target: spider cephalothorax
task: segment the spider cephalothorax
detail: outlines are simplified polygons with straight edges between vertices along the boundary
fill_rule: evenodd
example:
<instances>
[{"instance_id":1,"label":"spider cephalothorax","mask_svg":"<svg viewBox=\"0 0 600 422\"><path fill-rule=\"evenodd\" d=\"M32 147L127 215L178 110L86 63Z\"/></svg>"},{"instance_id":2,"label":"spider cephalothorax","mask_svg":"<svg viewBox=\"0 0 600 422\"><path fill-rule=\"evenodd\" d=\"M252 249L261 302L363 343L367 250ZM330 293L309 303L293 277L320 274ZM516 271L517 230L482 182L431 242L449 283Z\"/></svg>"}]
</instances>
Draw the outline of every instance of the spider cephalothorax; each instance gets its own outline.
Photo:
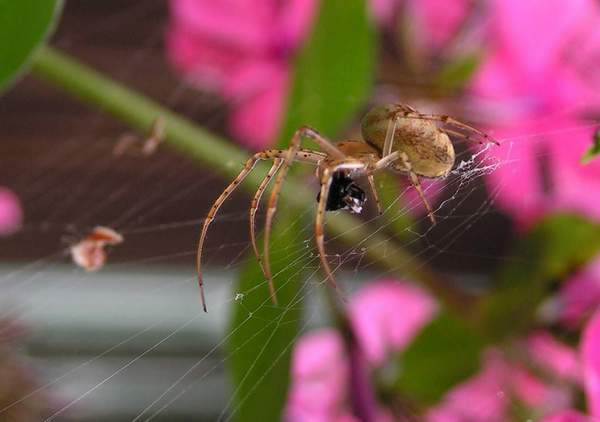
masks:
<instances>
[{"instance_id":1,"label":"spider cephalothorax","mask_svg":"<svg viewBox=\"0 0 600 422\"><path fill-rule=\"evenodd\" d=\"M374 174L382 170L389 170L407 175L425 205L431 222L436 223L433 211L424 195L418 177L435 178L445 177L453 167L455 157L454 148L449 136L473 139L466 132L477 135L479 142L490 142L498 144L481 131L446 115L422 114L409 106L401 104L390 104L373 108L364 116L361 129L364 140L350 140L333 143L311 128L305 126L296 131L287 150L264 150L249 158L242 170L220 195L211 207L202 227L198 246L197 259L198 278L203 306L206 312L201 266L202 250L208 227L213 220L220 206L260 160L273 160L273 165L257 189L250 207L250 233L253 250L267 280L273 302L277 303L269 262L269 237L282 183L292 162L298 161L317 165L317 178L320 184L315 222L315 236L321 264L332 286L337 287L333 273L326 259L323 228L326 211L344 209L359 214L366 199L365 193L354 181L353 177L366 176L373 197L380 214L381 210L374 181ZM255 215L261 197L269 182L277 174L269 200L266 215L263 254L261 258L256 241L255 230ZM303 138L310 138L319 146L320 151L300 148Z\"/></svg>"},{"instance_id":2,"label":"spider cephalothorax","mask_svg":"<svg viewBox=\"0 0 600 422\"><path fill-rule=\"evenodd\" d=\"M351 213L360 214L366 201L366 195L364 191L350 176L347 172L339 171L333 174L329 195L326 204L326 211L333 211L343 209L348 209ZM318 203L320 200L320 191L316 199Z\"/></svg>"}]
</instances>

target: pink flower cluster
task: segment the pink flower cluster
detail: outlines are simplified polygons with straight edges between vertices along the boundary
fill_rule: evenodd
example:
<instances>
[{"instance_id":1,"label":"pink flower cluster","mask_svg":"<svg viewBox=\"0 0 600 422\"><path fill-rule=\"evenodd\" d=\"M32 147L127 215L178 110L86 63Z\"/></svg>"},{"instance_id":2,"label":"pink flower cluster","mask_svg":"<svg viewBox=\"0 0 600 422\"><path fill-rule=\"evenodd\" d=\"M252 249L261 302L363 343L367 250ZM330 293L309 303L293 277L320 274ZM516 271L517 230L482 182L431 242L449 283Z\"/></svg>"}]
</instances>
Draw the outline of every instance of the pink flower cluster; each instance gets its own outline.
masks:
<instances>
[{"instance_id":1,"label":"pink flower cluster","mask_svg":"<svg viewBox=\"0 0 600 422\"><path fill-rule=\"evenodd\" d=\"M586 393L589 412L593 417L600 417L600 312L587 324L581 343L579 353L545 331L533 332L512 347L512 352L507 354L498 349L490 348L485 352L479 373L452 388L437 405L426 412L424 419L429 422L505 421L509 419L517 403L537 420L547 416L546 421L584 420L582 415L572 410L574 391L582 386ZM369 284L352 298L349 307L349 314L358 343L367 367L375 374L377 368L385 368L391 356L397 356L437 314L436 303L423 291L406 283L390 280L384 280ZM356 421L350 390L352 364L340 334L332 329L323 329L304 335L295 346L292 363L292 380L286 411L286 421ZM394 421L394 416L381 405L377 405L374 421Z\"/></svg>"},{"instance_id":2,"label":"pink flower cluster","mask_svg":"<svg viewBox=\"0 0 600 422\"><path fill-rule=\"evenodd\" d=\"M324 329L306 335L298 341L293 352L292 373L293 380L291 386L286 412L286 421L298 421L329 422L355 421L349 401L350 363L344 349L344 343L339 333L332 329ZM367 364L372 367L382 366L391 354L403 349L432 317L436 312L436 304L424 291L411 285L390 280L383 280L369 285L351 300L349 307L350 317L360 350ZM391 416L383 409L376 409L378 421L392 421Z\"/></svg>"},{"instance_id":3,"label":"pink flower cluster","mask_svg":"<svg viewBox=\"0 0 600 422\"><path fill-rule=\"evenodd\" d=\"M203 89L210 89L221 95L231 103L232 111L230 124L233 134L253 149L261 149L276 136L285 106L290 76L292 55L306 36L311 25L317 4L317 0L269 0L259 1L237 0L170 0L172 21L166 39L167 51L175 67L181 71L190 82Z\"/></svg>"},{"instance_id":4,"label":"pink flower cluster","mask_svg":"<svg viewBox=\"0 0 600 422\"><path fill-rule=\"evenodd\" d=\"M586 166L580 165L580 158L591 144L594 126L584 119L585 114L600 110L600 28L600 4L593 0L577 0L566 2L559 0L540 0L518 1L491 0L488 5L490 20L488 35L489 42L483 60L472 82L472 100L494 130L496 138L505 140L497 152L502 166L487 177L491 192L496 192L499 205L508 212L523 226L527 226L545 213L553 211L569 211L578 212L595 219L600 219L600 196L591 193L600 191L600 161L595 161Z\"/></svg>"}]
</instances>

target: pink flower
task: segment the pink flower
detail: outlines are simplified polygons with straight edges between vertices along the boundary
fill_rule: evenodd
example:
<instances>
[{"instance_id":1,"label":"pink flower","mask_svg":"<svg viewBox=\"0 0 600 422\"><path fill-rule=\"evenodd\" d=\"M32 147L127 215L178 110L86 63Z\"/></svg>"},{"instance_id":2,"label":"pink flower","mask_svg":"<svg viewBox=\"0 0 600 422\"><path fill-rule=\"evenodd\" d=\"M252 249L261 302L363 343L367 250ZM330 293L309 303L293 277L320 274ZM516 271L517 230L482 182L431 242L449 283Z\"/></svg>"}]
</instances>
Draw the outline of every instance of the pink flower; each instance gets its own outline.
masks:
<instances>
[{"instance_id":1,"label":"pink flower","mask_svg":"<svg viewBox=\"0 0 600 422\"><path fill-rule=\"evenodd\" d=\"M23 215L20 203L16 195L11 191L6 188L0 187L0 236L7 236L17 231L21 225L23 217Z\"/></svg>"},{"instance_id":2,"label":"pink flower","mask_svg":"<svg viewBox=\"0 0 600 422\"><path fill-rule=\"evenodd\" d=\"M587 400L588 411L594 417L600 417L600 313L597 312L587 325L582 336L581 352L582 356L584 380L584 384Z\"/></svg>"},{"instance_id":3,"label":"pink flower","mask_svg":"<svg viewBox=\"0 0 600 422\"><path fill-rule=\"evenodd\" d=\"M304 335L296 344L293 352L291 373L293 381L290 389L286 411L286 420L293 421L331 421L341 416L340 411L344 406L344 402L348 380L348 365L344 350L343 342L338 332L332 329L324 329Z\"/></svg>"},{"instance_id":4,"label":"pink flower","mask_svg":"<svg viewBox=\"0 0 600 422\"><path fill-rule=\"evenodd\" d=\"M544 422L575 422L594 421L600 419L600 312L597 311L588 323L583 331L580 345L583 368L584 386L587 402L587 409L590 416L589 418L575 411L568 411L557 414L544 420Z\"/></svg>"},{"instance_id":5,"label":"pink flower","mask_svg":"<svg viewBox=\"0 0 600 422\"><path fill-rule=\"evenodd\" d=\"M599 77L589 71L600 66L600 7L592 0L578 0L571 2L556 0L533 0L525 2L493 0L491 4L492 14L491 30L492 46L472 83L474 101L480 114L495 128L495 137L507 140L496 151L502 165L487 178L492 191L498 192L498 204L514 216L521 225L528 225L546 212L555 211L575 211L596 219L600 219L600 199L589 193L600 190L600 162L593 162L587 166L580 166L580 157L590 145L593 129L583 118L584 107L600 107Z\"/></svg>"},{"instance_id":6,"label":"pink flower","mask_svg":"<svg viewBox=\"0 0 600 422\"><path fill-rule=\"evenodd\" d=\"M600 302L600 255L593 261L563 284L558 295L559 317L560 321L568 327L573 328L579 325L584 318L592 314Z\"/></svg>"},{"instance_id":7,"label":"pink flower","mask_svg":"<svg viewBox=\"0 0 600 422\"><path fill-rule=\"evenodd\" d=\"M410 21L413 29L415 42L419 44L419 48L427 50L439 50L445 47L459 31L474 3L469 0L447 0L443 2L443 7L438 0L413 0L406 3L406 7L407 11L410 15Z\"/></svg>"},{"instance_id":8,"label":"pink flower","mask_svg":"<svg viewBox=\"0 0 600 422\"><path fill-rule=\"evenodd\" d=\"M307 33L315 11L316 0L287 0L282 2L271 0L257 2L248 0L170 0L172 20L166 40L168 54L174 64L191 82L204 89L210 89L222 95L231 102L232 110L230 125L234 134L255 150L264 148L276 135L288 90L290 71L290 59Z\"/></svg>"},{"instance_id":9,"label":"pink flower","mask_svg":"<svg viewBox=\"0 0 600 422\"><path fill-rule=\"evenodd\" d=\"M549 383L535 376L519 362L511 362L499 350L489 349L485 355L480 372L476 375L456 386L446 394L441 403L429 410L426 416L427 422L456 422L479 421L499 422L507 420L513 399L517 399L523 404L538 414L548 414L568 407L572 401L569 389L561 385Z\"/></svg>"},{"instance_id":10,"label":"pink flower","mask_svg":"<svg viewBox=\"0 0 600 422\"><path fill-rule=\"evenodd\" d=\"M509 401L506 389L506 375L509 371L509 366L497 352L491 350L485 358L480 373L455 387L447 393L442 402L427 413L426 418L427 422L452 422L483 421L493 422L503 420Z\"/></svg>"},{"instance_id":11,"label":"pink flower","mask_svg":"<svg viewBox=\"0 0 600 422\"><path fill-rule=\"evenodd\" d=\"M543 331L538 331L529 335L526 341L527 351L532 362L539 367L562 379L577 383L581 382L581 370L578 356L575 351L571 347L556 340L550 333Z\"/></svg>"},{"instance_id":12,"label":"pink flower","mask_svg":"<svg viewBox=\"0 0 600 422\"><path fill-rule=\"evenodd\" d=\"M543 419L543 422L592 422L594 421L579 412L572 410L566 410Z\"/></svg>"},{"instance_id":13,"label":"pink flower","mask_svg":"<svg viewBox=\"0 0 600 422\"><path fill-rule=\"evenodd\" d=\"M384 280L367 285L353 297L349 306L350 318L358 344L354 356L347 356L342 338L336 331L329 329L322 330L303 336L295 346L292 358L292 382L286 409L286 421L352 421L356 420L352 414L351 391L357 381L357 374L351 372L362 369L360 363L351 361L360 358L374 366L382 364L388 352L400 352L432 317L436 307L434 301L419 288L403 283L388 280ZM377 422L391 421L392 417L389 413L375 404L373 411Z\"/></svg>"},{"instance_id":14,"label":"pink flower","mask_svg":"<svg viewBox=\"0 0 600 422\"><path fill-rule=\"evenodd\" d=\"M412 285L392 280L382 280L377 282L370 283L359 292L350 302L350 317L360 343L369 362L376 366L381 365L385 360L389 353L403 350L413 338L432 318L437 308L435 301L421 289Z\"/></svg>"}]
</instances>

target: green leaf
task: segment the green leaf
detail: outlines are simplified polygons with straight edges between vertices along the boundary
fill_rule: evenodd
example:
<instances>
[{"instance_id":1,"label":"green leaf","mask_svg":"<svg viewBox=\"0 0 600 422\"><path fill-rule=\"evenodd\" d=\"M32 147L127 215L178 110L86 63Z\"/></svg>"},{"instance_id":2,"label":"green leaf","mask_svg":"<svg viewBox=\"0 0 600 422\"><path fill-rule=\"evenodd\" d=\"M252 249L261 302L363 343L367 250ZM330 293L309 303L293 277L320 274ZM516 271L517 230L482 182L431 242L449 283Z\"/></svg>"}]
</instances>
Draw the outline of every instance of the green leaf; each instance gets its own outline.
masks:
<instances>
[{"instance_id":1,"label":"green leaf","mask_svg":"<svg viewBox=\"0 0 600 422\"><path fill-rule=\"evenodd\" d=\"M232 404L228 409L238 421L282 421L281 413L286 400L289 377L290 354L299 331L303 292L301 286L308 258L305 245L298 236L299 227L295 226L300 221L281 215L272 232L270 254L273 274L279 305L272 304L265 279L253 253L248 255L248 263L245 267L238 282L237 291L244 296L233 304L233 316L229 331L228 353L235 391Z\"/></svg>"},{"instance_id":2,"label":"green leaf","mask_svg":"<svg viewBox=\"0 0 600 422\"><path fill-rule=\"evenodd\" d=\"M575 215L555 215L543 218L517 245L511 259L507 260L508 264L500 272L497 281L497 287L482 305L483 320L485 330L495 341L511 334L517 335L532 325L538 307L548 292L553 282L561 280L586 263L600 251L600 225Z\"/></svg>"},{"instance_id":3,"label":"green leaf","mask_svg":"<svg viewBox=\"0 0 600 422\"><path fill-rule=\"evenodd\" d=\"M593 143L586 153L582 156L581 161L582 164L586 164L599 155L600 155L600 129L595 131L593 138Z\"/></svg>"},{"instance_id":4,"label":"green leaf","mask_svg":"<svg viewBox=\"0 0 600 422\"><path fill-rule=\"evenodd\" d=\"M367 7L365 1L325 0L321 2L319 14L310 36L297 59L287 115L280 134L279 146L286 148L295 129L303 125L309 125L328 136L334 136L348 120L364 103L370 92L373 82L375 54L375 32L367 14Z\"/></svg>"},{"instance_id":5,"label":"green leaf","mask_svg":"<svg viewBox=\"0 0 600 422\"><path fill-rule=\"evenodd\" d=\"M422 331L399 357L399 375L395 384L395 389L426 406L433 404L439 400L447 390L459 382L464 380L476 372L480 364L480 355L484 342L479 334L463 320L443 311L426 327Z\"/></svg>"},{"instance_id":6,"label":"green leaf","mask_svg":"<svg viewBox=\"0 0 600 422\"><path fill-rule=\"evenodd\" d=\"M405 195L402 195L403 191L401 183L396 175L390 172L383 172L375 175L375 180L384 212L383 217L385 222L385 227L389 226L400 240L409 240L414 238L415 234L413 230L409 230L410 227L414 227L415 222L414 219L406 207L405 199ZM394 212L384 211L391 207Z\"/></svg>"},{"instance_id":7,"label":"green leaf","mask_svg":"<svg viewBox=\"0 0 600 422\"><path fill-rule=\"evenodd\" d=\"M62 8L62 0L0 0L0 92L5 89L24 71L29 60L36 49L52 31Z\"/></svg>"},{"instance_id":8,"label":"green leaf","mask_svg":"<svg viewBox=\"0 0 600 422\"><path fill-rule=\"evenodd\" d=\"M480 61L480 56L475 53L463 56L459 56L444 66L440 71L437 77L437 83L445 89L451 90L453 91L462 88L470 79L477 68Z\"/></svg>"}]
</instances>

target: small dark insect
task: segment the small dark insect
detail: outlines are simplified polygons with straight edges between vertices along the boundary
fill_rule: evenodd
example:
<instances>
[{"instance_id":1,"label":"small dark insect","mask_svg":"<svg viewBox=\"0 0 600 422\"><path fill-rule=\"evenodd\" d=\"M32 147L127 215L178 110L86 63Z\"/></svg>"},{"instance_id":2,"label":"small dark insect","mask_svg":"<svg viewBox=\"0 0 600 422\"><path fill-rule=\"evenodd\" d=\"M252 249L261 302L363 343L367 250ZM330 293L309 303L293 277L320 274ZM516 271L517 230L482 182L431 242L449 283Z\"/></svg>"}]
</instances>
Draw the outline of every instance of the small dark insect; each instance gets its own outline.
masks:
<instances>
[{"instance_id":1,"label":"small dark insect","mask_svg":"<svg viewBox=\"0 0 600 422\"><path fill-rule=\"evenodd\" d=\"M333 211L341 209L346 209L353 213L359 214L362 210L363 206L366 201L366 195L363 189L359 187L353 179L348 175L341 171L333 173L329 196L326 203L326 211ZM320 200L320 191L316 199L318 203Z\"/></svg>"},{"instance_id":2,"label":"small dark insect","mask_svg":"<svg viewBox=\"0 0 600 422\"><path fill-rule=\"evenodd\" d=\"M418 177L439 178L446 177L454 165L455 153L449 135L472 140L472 135L477 136L480 143L488 142L500 145L486 134L475 128L446 115L422 114L408 105L390 104L373 108L363 118L361 127L364 140L352 140L332 142L310 127L303 126L294 133L287 150L264 150L249 158L241 172L225 189L211 207L201 229L197 254L197 269L203 307L206 312L201 263L203 245L207 231L219 208L228 197L260 160L271 160L273 165L257 189L250 207L250 233L253 250L267 280L273 302L277 303L269 261L269 237L282 183L292 162L297 161L317 165L317 176L321 187L317 199L317 208L315 222L315 236L321 262L328 279L333 287L338 288L330 266L326 259L323 228L325 211L343 209L359 214L366 200L365 192L353 181L360 176L367 176L371 192L380 212L380 205L374 182L374 173L383 170L389 170L407 175L427 209L430 220L435 225L435 219L432 208L424 196ZM277 177L270 196L266 215L263 254L262 259L256 243L255 228L255 214L261 197L269 182L277 173ZM300 148L303 138L310 138L319 146L320 151Z\"/></svg>"}]
</instances>

